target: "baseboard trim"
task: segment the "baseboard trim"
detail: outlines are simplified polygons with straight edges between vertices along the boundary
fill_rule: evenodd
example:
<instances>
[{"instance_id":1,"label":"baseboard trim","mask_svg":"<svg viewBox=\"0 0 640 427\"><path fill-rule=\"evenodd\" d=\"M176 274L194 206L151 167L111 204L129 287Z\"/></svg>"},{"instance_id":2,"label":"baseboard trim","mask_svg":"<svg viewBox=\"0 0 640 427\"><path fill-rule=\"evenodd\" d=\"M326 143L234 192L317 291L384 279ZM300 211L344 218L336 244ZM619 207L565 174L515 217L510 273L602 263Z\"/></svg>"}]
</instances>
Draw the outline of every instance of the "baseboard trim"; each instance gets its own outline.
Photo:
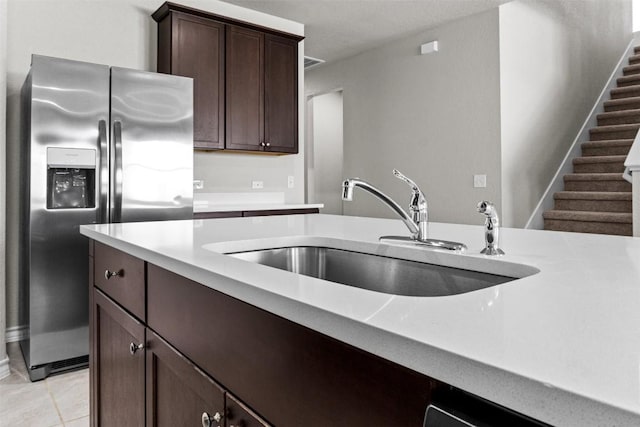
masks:
<instances>
[{"instance_id":1,"label":"baseboard trim","mask_svg":"<svg viewBox=\"0 0 640 427\"><path fill-rule=\"evenodd\" d=\"M9 359L10 358L6 357L2 360L0 360L0 379L2 379L9 376L10 374L10 370Z\"/></svg>"},{"instance_id":2,"label":"baseboard trim","mask_svg":"<svg viewBox=\"0 0 640 427\"><path fill-rule=\"evenodd\" d=\"M21 325L10 327L6 329L5 338L6 343L15 342L21 341L29 337L29 331L27 325Z\"/></svg>"}]
</instances>

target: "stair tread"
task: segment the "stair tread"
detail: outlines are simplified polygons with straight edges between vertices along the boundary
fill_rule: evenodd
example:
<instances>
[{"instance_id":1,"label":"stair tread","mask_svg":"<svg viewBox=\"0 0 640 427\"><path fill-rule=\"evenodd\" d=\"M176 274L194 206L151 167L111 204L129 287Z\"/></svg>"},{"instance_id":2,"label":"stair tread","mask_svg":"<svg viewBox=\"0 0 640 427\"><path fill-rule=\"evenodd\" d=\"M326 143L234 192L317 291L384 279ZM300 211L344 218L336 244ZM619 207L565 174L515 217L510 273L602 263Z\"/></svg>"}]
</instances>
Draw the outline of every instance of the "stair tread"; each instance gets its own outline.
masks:
<instances>
[{"instance_id":1,"label":"stair tread","mask_svg":"<svg viewBox=\"0 0 640 427\"><path fill-rule=\"evenodd\" d=\"M640 90L640 85L631 85L629 86L619 87L611 89L611 93L620 93L631 92ZM640 58L640 55L637 56Z\"/></svg>"},{"instance_id":2,"label":"stair tread","mask_svg":"<svg viewBox=\"0 0 640 427\"><path fill-rule=\"evenodd\" d=\"M638 75L629 75L627 76L618 77L617 82L626 82L640 80L640 76Z\"/></svg>"},{"instance_id":3,"label":"stair tread","mask_svg":"<svg viewBox=\"0 0 640 427\"><path fill-rule=\"evenodd\" d=\"M547 219L584 222L598 222L621 223L632 223L632 213L604 212L580 211L556 210L550 210L543 213L543 218Z\"/></svg>"},{"instance_id":4,"label":"stair tread","mask_svg":"<svg viewBox=\"0 0 640 427\"><path fill-rule=\"evenodd\" d=\"M632 192L609 192L587 191L561 191L554 194L554 199L559 200L600 200L607 201L618 200L627 201L632 200Z\"/></svg>"},{"instance_id":5,"label":"stair tread","mask_svg":"<svg viewBox=\"0 0 640 427\"><path fill-rule=\"evenodd\" d=\"M604 104L605 106L612 105L618 105L631 104L636 102L640 102L640 96L636 97L632 97L617 99L613 99L605 101L604 100ZM640 67L640 64L638 64L638 67Z\"/></svg>"},{"instance_id":6,"label":"stair tread","mask_svg":"<svg viewBox=\"0 0 640 427\"><path fill-rule=\"evenodd\" d=\"M621 181L627 182L623 178L621 173L574 173L570 174L566 174L564 177L565 181Z\"/></svg>"},{"instance_id":7,"label":"stair tread","mask_svg":"<svg viewBox=\"0 0 640 427\"><path fill-rule=\"evenodd\" d=\"M583 164L604 163L614 163L625 162L627 155L603 155L601 156L590 156L578 157L573 159L573 164Z\"/></svg>"},{"instance_id":8,"label":"stair tread","mask_svg":"<svg viewBox=\"0 0 640 427\"><path fill-rule=\"evenodd\" d=\"M628 63L631 65L635 64L639 62L640 62L640 54L636 54L631 56L628 58Z\"/></svg>"},{"instance_id":9,"label":"stair tread","mask_svg":"<svg viewBox=\"0 0 640 427\"><path fill-rule=\"evenodd\" d=\"M583 147L588 147L595 148L613 146L623 146L632 145L634 140L632 139L616 139L614 140L610 140L588 141L582 142L581 145Z\"/></svg>"},{"instance_id":10,"label":"stair tread","mask_svg":"<svg viewBox=\"0 0 640 427\"><path fill-rule=\"evenodd\" d=\"M599 126L591 128L590 131L591 133L610 132L634 130L640 129L640 123L638 124L625 124L611 125Z\"/></svg>"},{"instance_id":11,"label":"stair tread","mask_svg":"<svg viewBox=\"0 0 640 427\"><path fill-rule=\"evenodd\" d=\"M630 65L626 66L623 68L623 72L631 72L636 71L640 72L640 64L636 64L634 65Z\"/></svg>"},{"instance_id":12,"label":"stair tread","mask_svg":"<svg viewBox=\"0 0 640 427\"><path fill-rule=\"evenodd\" d=\"M625 117L637 115L640 115L640 109L635 108L635 109L624 110L599 113L597 116L598 119L602 119L620 117ZM640 73L637 78L640 79Z\"/></svg>"}]
</instances>

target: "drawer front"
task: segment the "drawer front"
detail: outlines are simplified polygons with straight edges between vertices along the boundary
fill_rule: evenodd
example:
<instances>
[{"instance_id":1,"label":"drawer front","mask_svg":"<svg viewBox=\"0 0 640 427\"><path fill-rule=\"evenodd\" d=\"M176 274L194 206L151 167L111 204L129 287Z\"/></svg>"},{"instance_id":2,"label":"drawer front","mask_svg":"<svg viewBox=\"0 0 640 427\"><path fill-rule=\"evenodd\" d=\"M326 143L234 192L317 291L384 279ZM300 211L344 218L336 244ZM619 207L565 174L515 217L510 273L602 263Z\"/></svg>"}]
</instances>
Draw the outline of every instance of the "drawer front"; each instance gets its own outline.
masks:
<instances>
[{"instance_id":1,"label":"drawer front","mask_svg":"<svg viewBox=\"0 0 640 427\"><path fill-rule=\"evenodd\" d=\"M143 321L146 319L145 265L143 261L111 247L96 242L94 250L94 285L100 289L127 310Z\"/></svg>"}]
</instances>

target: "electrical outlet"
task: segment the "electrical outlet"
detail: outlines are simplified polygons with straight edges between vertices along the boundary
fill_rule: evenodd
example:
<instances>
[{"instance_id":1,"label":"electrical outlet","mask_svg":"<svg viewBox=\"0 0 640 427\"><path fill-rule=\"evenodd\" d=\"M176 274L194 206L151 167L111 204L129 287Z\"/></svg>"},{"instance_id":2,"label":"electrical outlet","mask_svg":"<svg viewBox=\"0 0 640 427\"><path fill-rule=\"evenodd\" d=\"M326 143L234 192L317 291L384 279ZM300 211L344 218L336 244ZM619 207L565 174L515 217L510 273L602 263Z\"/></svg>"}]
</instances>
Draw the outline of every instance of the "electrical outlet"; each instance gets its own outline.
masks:
<instances>
[{"instance_id":1,"label":"electrical outlet","mask_svg":"<svg viewBox=\"0 0 640 427\"><path fill-rule=\"evenodd\" d=\"M294 188L294 176L288 176L287 186L289 189Z\"/></svg>"},{"instance_id":2,"label":"electrical outlet","mask_svg":"<svg viewBox=\"0 0 640 427\"><path fill-rule=\"evenodd\" d=\"M194 179L193 184L194 189L199 190L203 189L204 185L204 180L195 180Z\"/></svg>"},{"instance_id":3,"label":"electrical outlet","mask_svg":"<svg viewBox=\"0 0 640 427\"><path fill-rule=\"evenodd\" d=\"M262 189L264 188L264 184L263 181L252 181L252 189Z\"/></svg>"},{"instance_id":4,"label":"electrical outlet","mask_svg":"<svg viewBox=\"0 0 640 427\"><path fill-rule=\"evenodd\" d=\"M483 174L479 175L474 175L473 179L474 188L486 188L487 184L487 176Z\"/></svg>"}]
</instances>

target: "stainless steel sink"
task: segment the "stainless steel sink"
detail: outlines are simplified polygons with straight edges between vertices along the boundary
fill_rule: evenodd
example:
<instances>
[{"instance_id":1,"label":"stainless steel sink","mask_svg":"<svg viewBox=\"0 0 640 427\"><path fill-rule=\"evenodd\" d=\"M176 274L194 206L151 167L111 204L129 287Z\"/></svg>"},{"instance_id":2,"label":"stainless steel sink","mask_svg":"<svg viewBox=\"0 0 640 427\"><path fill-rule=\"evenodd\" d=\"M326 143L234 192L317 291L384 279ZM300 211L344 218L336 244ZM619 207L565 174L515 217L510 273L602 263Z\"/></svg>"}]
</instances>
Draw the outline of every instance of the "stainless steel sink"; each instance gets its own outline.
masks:
<instances>
[{"instance_id":1,"label":"stainless steel sink","mask_svg":"<svg viewBox=\"0 0 640 427\"><path fill-rule=\"evenodd\" d=\"M267 266L350 286L396 295L429 297L461 294L515 280L517 278L424 263L338 249L320 247L301 246L230 253L226 255Z\"/></svg>"}]
</instances>

